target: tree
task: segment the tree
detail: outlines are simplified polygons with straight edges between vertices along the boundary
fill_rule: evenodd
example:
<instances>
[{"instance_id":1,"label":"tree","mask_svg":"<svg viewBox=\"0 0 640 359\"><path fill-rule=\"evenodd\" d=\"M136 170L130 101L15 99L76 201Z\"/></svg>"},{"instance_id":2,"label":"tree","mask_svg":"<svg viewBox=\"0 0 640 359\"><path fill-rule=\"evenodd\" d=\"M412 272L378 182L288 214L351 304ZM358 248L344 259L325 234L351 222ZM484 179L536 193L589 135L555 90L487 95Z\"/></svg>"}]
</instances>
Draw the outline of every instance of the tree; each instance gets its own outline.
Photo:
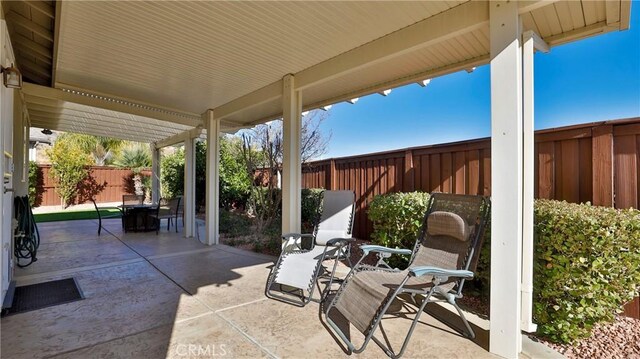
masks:
<instances>
[{"instance_id":1,"label":"tree","mask_svg":"<svg viewBox=\"0 0 640 359\"><path fill-rule=\"evenodd\" d=\"M257 126L253 129L242 132L243 144L243 158L247 175L254 179L256 173L266 174L266 179L258 178L253 182L249 199L250 210L254 212L258 230L265 230L277 218L280 213L282 195L274 179L282 165L283 157L283 134L281 121L273 121L266 124ZM301 162L306 163L321 156L326 153L331 136L331 132L324 134L320 126L328 117L328 113L320 110L315 110L303 117L301 132Z\"/></svg>"},{"instance_id":2,"label":"tree","mask_svg":"<svg viewBox=\"0 0 640 359\"><path fill-rule=\"evenodd\" d=\"M119 151L125 143L125 141L113 138L74 133L64 133L58 137L57 141L66 141L72 144L91 156L95 165L100 166L108 165L113 158L117 156Z\"/></svg>"},{"instance_id":3,"label":"tree","mask_svg":"<svg viewBox=\"0 0 640 359\"><path fill-rule=\"evenodd\" d=\"M64 141L57 140L52 147L46 152L51 162L51 168L50 175L54 178L57 183L56 191L60 195L64 209L71 204L77 193L79 184L85 179L89 172L87 168L91 161L88 155L82 151L79 147L68 141Z\"/></svg>"},{"instance_id":4,"label":"tree","mask_svg":"<svg viewBox=\"0 0 640 359\"><path fill-rule=\"evenodd\" d=\"M301 159L303 164L319 158L328 151L328 145L332 136L332 132L324 133L320 125L329 117L329 112L318 110L310 111L302 120L301 137ZM252 129L243 132L242 137L249 139L254 147L267 152L266 154L269 158L265 163L271 161L278 166L270 168L278 168L282 164L283 148L283 134L282 121L272 121L266 124L259 125Z\"/></svg>"},{"instance_id":5,"label":"tree","mask_svg":"<svg viewBox=\"0 0 640 359\"><path fill-rule=\"evenodd\" d=\"M142 170L151 167L152 163L151 158L150 148L142 144L132 144L124 148L123 148L119 156L115 159L114 164L118 167L131 169L133 173L133 177L135 192L138 195L144 195L144 189L142 175Z\"/></svg>"}]
</instances>

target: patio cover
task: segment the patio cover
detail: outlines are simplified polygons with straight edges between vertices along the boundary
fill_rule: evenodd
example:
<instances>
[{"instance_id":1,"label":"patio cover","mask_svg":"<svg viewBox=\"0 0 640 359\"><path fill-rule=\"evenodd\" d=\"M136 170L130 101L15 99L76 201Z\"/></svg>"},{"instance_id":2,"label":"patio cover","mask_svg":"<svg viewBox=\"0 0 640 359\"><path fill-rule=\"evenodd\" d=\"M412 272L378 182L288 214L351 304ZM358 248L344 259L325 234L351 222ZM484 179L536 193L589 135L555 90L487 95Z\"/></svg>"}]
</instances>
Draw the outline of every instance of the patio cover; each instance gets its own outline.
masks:
<instances>
[{"instance_id":1,"label":"patio cover","mask_svg":"<svg viewBox=\"0 0 640 359\"><path fill-rule=\"evenodd\" d=\"M2 1L2 5L16 55L17 66L23 70L26 80L43 86L24 86L24 102L33 123L80 128L86 133L126 136L125 128L140 120L138 140L154 141L153 148L184 141L186 149L185 212L188 218L193 218L195 165L192 139L207 129L207 240L214 245L218 239L219 132L250 126L282 117L284 138L283 181L283 232L294 232L300 229L300 112L485 64L491 63L492 169L495 189L492 200L492 265L511 270L492 272L491 308L502 315L491 318L490 351L505 357L518 357L521 329L530 330L531 321L521 302L531 291L524 272L531 264L533 190L529 182L533 175L533 52L595 35L629 28L631 2L627 0L597 1L538 1L461 1L375 2L319 1L284 2L56 1ZM185 223L185 233L193 233L193 223ZM149 118L176 124L152 123ZM109 111L127 113L135 117L126 117Z\"/></svg>"}]
</instances>

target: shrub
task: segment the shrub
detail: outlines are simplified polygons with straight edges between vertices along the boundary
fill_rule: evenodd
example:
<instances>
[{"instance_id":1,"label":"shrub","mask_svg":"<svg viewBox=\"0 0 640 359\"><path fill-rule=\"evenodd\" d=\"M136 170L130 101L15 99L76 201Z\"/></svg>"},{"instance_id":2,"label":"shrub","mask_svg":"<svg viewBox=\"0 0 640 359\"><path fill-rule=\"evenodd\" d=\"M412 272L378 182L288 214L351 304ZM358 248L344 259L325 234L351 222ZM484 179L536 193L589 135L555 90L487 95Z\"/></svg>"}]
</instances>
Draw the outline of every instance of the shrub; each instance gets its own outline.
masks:
<instances>
[{"instance_id":1,"label":"shrub","mask_svg":"<svg viewBox=\"0 0 640 359\"><path fill-rule=\"evenodd\" d=\"M161 180L162 196L168 198L174 197L183 194L184 184L184 149L180 148L172 154L164 156L161 161Z\"/></svg>"},{"instance_id":2,"label":"shrub","mask_svg":"<svg viewBox=\"0 0 640 359\"><path fill-rule=\"evenodd\" d=\"M251 223L250 219L243 215L233 212L226 210L221 210L220 212L219 227L220 225L219 231L231 237L235 237L244 236L248 235L252 233L251 227Z\"/></svg>"},{"instance_id":3,"label":"shrub","mask_svg":"<svg viewBox=\"0 0 640 359\"><path fill-rule=\"evenodd\" d=\"M28 191L29 203L31 207L36 207L40 205L41 201L41 195L43 178L42 177L42 172L35 161L29 161L29 186ZM40 188L40 194L39 190Z\"/></svg>"},{"instance_id":4,"label":"shrub","mask_svg":"<svg viewBox=\"0 0 640 359\"><path fill-rule=\"evenodd\" d=\"M221 137L220 148L220 154L221 158L220 165L220 196L221 206L227 209L236 208L244 209L249 197L251 184L251 180L247 172L243 161L242 152L242 145L239 138L233 138Z\"/></svg>"},{"instance_id":5,"label":"shrub","mask_svg":"<svg viewBox=\"0 0 640 359\"><path fill-rule=\"evenodd\" d=\"M301 215L302 229L303 233L308 233L313 230L313 226L317 223L319 219L318 216L321 204L323 189L302 189L301 196Z\"/></svg>"},{"instance_id":6,"label":"shrub","mask_svg":"<svg viewBox=\"0 0 640 359\"><path fill-rule=\"evenodd\" d=\"M50 175L54 178L57 183L56 190L60 197L65 208L74 200L78 191L78 186L85 178L89 172L86 166L91 162L88 156L79 148L65 141L56 141L52 148L46 152L51 162L51 168Z\"/></svg>"},{"instance_id":7,"label":"shrub","mask_svg":"<svg viewBox=\"0 0 640 359\"><path fill-rule=\"evenodd\" d=\"M536 235L534 274L534 319L539 325L539 332L554 341L568 343L588 336L595 323L613 320L614 314L621 311L621 306L637 295L640 282L640 210L618 210L611 208L546 200L538 200L535 205Z\"/></svg>"},{"instance_id":8,"label":"shrub","mask_svg":"<svg viewBox=\"0 0 640 359\"><path fill-rule=\"evenodd\" d=\"M373 243L392 248L405 248L412 249L419 234L423 219L426 212L430 197L428 193L418 192L413 192L409 193L394 193L376 196L369 204L368 217L373 223L373 232L371 236ZM409 258L405 256L393 257L388 261L390 265L401 268L406 266Z\"/></svg>"},{"instance_id":9,"label":"shrub","mask_svg":"<svg viewBox=\"0 0 640 359\"><path fill-rule=\"evenodd\" d=\"M251 183L243 164L241 156L241 145L238 141L221 137L220 155L220 205L227 209L245 207L249 195ZM172 197L183 194L184 186L184 148L180 148L172 154L163 157L161 163L161 185L164 197ZM196 144L196 182L195 186L196 192L196 203L200 206L205 204L206 198L206 143L199 140Z\"/></svg>"}]
</instances>

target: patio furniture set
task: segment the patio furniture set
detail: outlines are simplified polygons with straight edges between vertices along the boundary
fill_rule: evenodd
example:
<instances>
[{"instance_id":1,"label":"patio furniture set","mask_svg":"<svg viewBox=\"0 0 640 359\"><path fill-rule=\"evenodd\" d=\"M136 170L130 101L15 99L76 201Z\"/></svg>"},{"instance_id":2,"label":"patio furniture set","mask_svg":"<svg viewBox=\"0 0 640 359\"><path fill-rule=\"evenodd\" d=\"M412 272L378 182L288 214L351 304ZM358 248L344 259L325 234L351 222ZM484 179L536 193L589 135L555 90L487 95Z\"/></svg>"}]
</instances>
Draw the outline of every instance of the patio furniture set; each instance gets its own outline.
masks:
<instances>
[{"instance_id":1,"label":"patio furniture set","mask_svg":"<svg viewBox=\"0 0 640 359\"><path fill-rule=\"evenodd\" d=\"M167 219L167 230L168 232L173 221L175 221L174 226L177 234L178 230L178 218L182 216L183 212L181 206L181 196L168 199L160 199L158 204L144 203L144 195L131 195L127 194L122 196L123 200L123 204L115 207L101 207L92 199L98 218L98 235L101 235L102 223L102 219L113 218L121 218L124 232L155 231L158 235L162 219ZM104 213L103 210L118 210L115 212L110 212Z\"/></svg>"},{"instance_id":2,"label":"patio furniture set","mask_svg":"<svg viewBox=\"0 0 640 359\"><path fill-rule=\"evenodd\" d=\"M461 334L473 340L475 334L456 302L461 297L465 281L473 278L490 210L490 203L487 197L438 193L432 194L414 249L388 248L376 245L361 245L362 256L353 266L350 259L351 245L355 240L352 236L352 231L355 203L354 193L350 191L325 191L319 223L311 234L283 234L283 250L268 278L265 293L267 297L302 307L311 301L316 286L321 290L319 302L328 327L344 342L350 352L363 352L371 339L379 345L389 357L398 358L404 353L421 315L428 303L447 302L455 308L465 327ZM383 340L374 336L377 329L381 329L383 316L392 315L400 316L414 316L398 352L393 351L383 331ZM401 270L390 266L385 260L392 255L410 256L408 268ZM337 325L337 318L347 321L365 337L359 347L354 344L349 325ZM346 261L351 271L342 279L335 278L338 261ZM364 260L370 253L378 256L376 265L365 264ZM323 265L325 260L334 260L330 273ZM415 308L408 314L400 314L396 308ZM320 287L320 277L328 281L323 291ZM341 283L339 289L332 290L333 281Z\"/></svg>"}]
</instances>

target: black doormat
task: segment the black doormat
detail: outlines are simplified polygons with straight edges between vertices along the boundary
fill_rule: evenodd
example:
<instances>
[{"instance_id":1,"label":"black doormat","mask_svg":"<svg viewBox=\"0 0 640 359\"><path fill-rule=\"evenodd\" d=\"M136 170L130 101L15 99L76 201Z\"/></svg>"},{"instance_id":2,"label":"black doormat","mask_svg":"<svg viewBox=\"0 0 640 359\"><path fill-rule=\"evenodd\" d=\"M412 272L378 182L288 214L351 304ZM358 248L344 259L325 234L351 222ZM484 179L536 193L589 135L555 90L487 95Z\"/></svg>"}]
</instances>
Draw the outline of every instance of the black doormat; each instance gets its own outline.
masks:
<instances>
[{"instance_id":1,"label":"black doormat","mask_svg":"<svg viewBox=\"0 0 640 359\"><path fill-rule=\"evenodd\" d=\"M11 307L4 310L2 316L6 316L30 311L75 301L83 299L82 294L74 278L64 279L30 285L16 287L13 300Z\"/></svg>"}]
</instances>

